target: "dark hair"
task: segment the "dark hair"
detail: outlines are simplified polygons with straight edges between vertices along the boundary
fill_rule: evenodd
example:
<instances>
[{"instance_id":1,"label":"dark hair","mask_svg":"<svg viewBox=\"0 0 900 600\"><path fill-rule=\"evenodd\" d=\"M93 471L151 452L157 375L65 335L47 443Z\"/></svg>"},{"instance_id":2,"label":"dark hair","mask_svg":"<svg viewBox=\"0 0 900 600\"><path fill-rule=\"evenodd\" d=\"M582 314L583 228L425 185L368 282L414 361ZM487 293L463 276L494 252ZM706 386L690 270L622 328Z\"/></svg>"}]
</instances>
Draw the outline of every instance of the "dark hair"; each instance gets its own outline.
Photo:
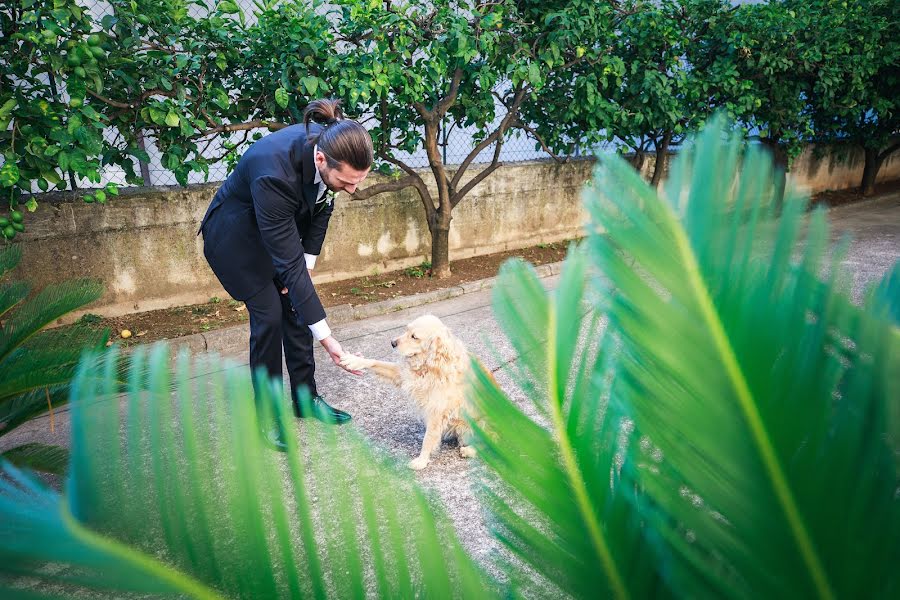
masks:
<instances>
[{"instance_id":1,"label":"dark hair","mask_svg":"<svg viewBox=\"0 0 900 600\"><path fill-rule=\"evenodd\" d=\"M361 124L351 119L345 119L340 107L340 100L320 99L312 102L305 108L303 120L307 130L307 139L309 143L318 145L318 149L323 152L330 168L338 168L339 163L345 163L357 170L365 170L371 168L374 158L373 145L369 133ZM325 126L318 132L310 134L309 124L313 120Z\"/></svg>"}]
</instances>

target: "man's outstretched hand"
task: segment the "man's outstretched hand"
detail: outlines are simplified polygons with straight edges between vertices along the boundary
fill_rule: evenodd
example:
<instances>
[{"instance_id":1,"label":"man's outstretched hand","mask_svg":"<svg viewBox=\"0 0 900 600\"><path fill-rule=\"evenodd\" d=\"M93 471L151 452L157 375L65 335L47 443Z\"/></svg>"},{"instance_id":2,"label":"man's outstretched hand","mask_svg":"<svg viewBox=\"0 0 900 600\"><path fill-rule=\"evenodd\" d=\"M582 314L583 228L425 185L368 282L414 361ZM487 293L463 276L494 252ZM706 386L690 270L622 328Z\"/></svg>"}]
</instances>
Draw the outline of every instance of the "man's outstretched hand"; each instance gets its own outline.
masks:
<instances>
[{"instance_id":1,"label":"man's outstretched hand","mask_svg":"<svg viewBox=\"0 0 900 600\"><path fill-rule=\"evenodd\" d=\"M345 355L345 353L337 340L332 335L320 340L320 343L329 355L334 363L334 364L347 371L355 375L363 375L362 371L350 369L342 364L342 359Z\"/></svg>"}]
</instances>

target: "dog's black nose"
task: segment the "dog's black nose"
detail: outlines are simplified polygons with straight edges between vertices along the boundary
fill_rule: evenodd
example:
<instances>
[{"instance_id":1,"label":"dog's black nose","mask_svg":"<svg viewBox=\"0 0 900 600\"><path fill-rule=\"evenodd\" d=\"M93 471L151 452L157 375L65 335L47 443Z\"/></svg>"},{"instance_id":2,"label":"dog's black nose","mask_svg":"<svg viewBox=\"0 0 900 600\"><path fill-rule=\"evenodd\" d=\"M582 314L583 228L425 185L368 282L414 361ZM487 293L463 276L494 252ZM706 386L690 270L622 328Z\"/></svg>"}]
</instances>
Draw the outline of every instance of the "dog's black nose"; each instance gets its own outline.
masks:
<instances>
[{"instance_id":1,"label":"dog's black nose","mask_svg":"<svg viewBox=\"0 0 900 600\"><path fill-rule=\"evenodd\" d=\"M394 348L398 347L397 346L397 340L395 339L391 341L391 346Z\"/></svg>"}]
</instances>

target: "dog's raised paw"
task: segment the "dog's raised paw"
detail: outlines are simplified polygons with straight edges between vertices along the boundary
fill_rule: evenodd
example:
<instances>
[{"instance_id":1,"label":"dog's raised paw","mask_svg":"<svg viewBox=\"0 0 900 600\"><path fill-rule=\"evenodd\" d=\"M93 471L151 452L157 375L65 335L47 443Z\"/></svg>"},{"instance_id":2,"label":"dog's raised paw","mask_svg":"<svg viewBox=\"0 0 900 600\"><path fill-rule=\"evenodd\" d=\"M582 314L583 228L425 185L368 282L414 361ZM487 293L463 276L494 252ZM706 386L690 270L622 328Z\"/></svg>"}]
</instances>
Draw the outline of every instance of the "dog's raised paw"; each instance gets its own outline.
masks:
<instances>
[{"instance_id":1,"label":"dog's raised paw","mask_svg":"<svg viewBox=\"0 0 900 600\"><path fill-rule=\"evenodd\" d=\"M427 458L418 457L408 462L408 467L414 470L421 470L425 468L429 462Z\"/></svg>"},{"instance_id":2,"label":"dog's raised paw","mask_svg":"<svg viewBox=\"0 0 900 600\"><path fill-rule=\"evenodd\" d=\"M367 369L371 366L371 361L362 357L351 354L345 354L341 359L340 363L342 367L356 371Z\"/></svg>"}]
</instances>

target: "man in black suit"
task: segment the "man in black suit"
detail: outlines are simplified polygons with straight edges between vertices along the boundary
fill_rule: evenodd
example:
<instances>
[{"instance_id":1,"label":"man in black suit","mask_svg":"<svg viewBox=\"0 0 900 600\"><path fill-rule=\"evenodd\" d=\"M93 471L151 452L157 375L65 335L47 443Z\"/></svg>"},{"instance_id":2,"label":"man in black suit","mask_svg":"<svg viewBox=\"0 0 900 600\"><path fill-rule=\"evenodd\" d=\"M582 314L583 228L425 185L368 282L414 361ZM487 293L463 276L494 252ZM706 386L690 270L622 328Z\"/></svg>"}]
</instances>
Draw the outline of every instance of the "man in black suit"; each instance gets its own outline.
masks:
<instances>
[{"instance_id":1,"label":"man in black suit","mask_svg":"<svg viewBox=\"0 0 900 600\"><path fill-rule=\"evenodd\" d=\"M312 416L331 423L345 423L351 415L328 405L318 393L314 377L313 338L317 339L338 367L343 351L327 325L326 315L309 275L321 250L334 203L328 192L354 192L367 175L374 159L370 134L356 121L343 119L337 101L317 100L306 108L303 124L290 126L262 138L251 146L216 194L201 224L206 259L226 291L235 299L245 301L250 319L250 368L255 372L261 368L271 377L282 379L282 345L288 369L294 410L297 417ZM297 392L306 385L312 398L311 405L300 405ZM269 441L281 450L285 447L278 430L269 433Z\"/></svg>"}]
</instances>

